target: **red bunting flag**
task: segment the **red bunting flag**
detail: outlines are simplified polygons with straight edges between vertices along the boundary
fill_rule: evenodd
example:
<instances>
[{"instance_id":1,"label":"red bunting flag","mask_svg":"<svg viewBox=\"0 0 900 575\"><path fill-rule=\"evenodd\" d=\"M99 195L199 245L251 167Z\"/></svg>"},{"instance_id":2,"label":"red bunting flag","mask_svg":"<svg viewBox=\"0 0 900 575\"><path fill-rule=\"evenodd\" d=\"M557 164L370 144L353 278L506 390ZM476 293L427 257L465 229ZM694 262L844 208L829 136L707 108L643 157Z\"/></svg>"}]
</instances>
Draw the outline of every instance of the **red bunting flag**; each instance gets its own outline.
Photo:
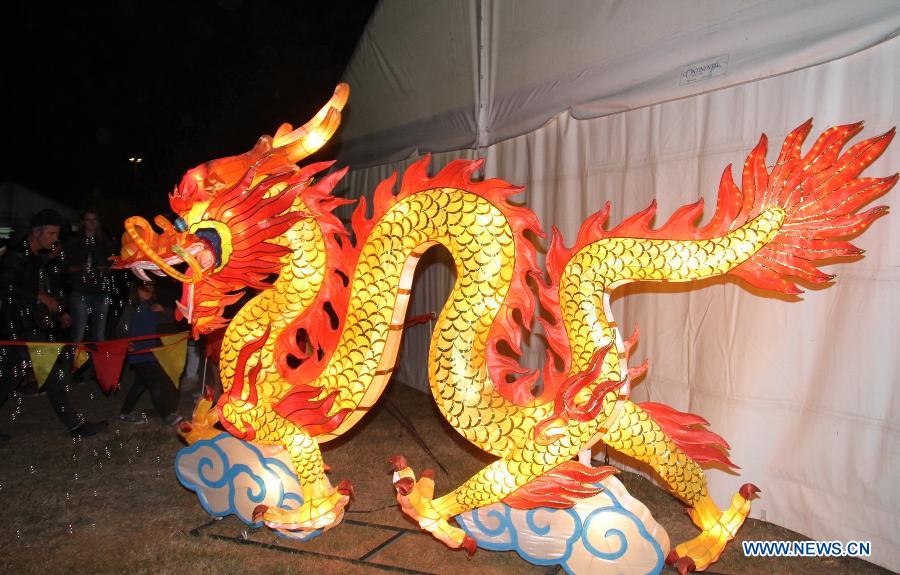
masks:
<instances>
[{"instance_id":1,"label":"red bunting flag","mask_svg":"<svg viewBox=\"0 0 900 575\"><path fill-rule=\"evenodd\" d=\"M124 361L130 341L124 340L112 340L93 344L98 348L92 354L93 361L97 379L102 391L107 395L118 387Z\"/></svg>"}]
</instances>

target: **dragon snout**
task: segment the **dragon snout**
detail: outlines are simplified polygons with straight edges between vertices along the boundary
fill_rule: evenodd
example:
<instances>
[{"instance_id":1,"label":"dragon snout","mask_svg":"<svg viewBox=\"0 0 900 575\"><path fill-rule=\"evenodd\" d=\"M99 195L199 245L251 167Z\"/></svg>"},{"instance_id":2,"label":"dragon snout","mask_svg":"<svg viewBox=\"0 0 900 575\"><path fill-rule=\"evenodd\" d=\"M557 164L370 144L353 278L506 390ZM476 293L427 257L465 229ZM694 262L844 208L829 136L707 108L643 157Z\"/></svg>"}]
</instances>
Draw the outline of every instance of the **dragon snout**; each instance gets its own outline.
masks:
<instances>
[{"instance_id":1,"label":"dragon snout","mask_svg":"<svg viewBox=\"0 0 900 575\"><path fill-rule=\"evenodd\" d=\"M190 240L188 232L180 231L184 226L184 222L174 225L162 216L157 216L153 221L163 232L157 233L148 221L138 215L127 218L124 224L126 232L123 238L121 254L115 265L119 268L130 268L146 280L145 270L168 275L183 283L190 284L199 282L203 276L203 267L190 250L183 247L189 245ZM188 275L177 270L173 266L179 263L186 263L189 269Z\"/></svg>"}]
</instances>

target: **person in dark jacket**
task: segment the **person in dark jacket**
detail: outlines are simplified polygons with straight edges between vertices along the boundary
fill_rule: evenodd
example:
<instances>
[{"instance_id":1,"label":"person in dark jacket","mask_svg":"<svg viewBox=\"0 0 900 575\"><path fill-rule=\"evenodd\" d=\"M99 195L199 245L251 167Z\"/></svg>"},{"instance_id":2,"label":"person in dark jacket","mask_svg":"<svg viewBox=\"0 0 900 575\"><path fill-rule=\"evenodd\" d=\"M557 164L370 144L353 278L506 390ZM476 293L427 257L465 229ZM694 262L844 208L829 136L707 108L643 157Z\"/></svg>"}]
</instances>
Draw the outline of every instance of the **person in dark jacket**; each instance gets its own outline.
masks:
<instances>
[{"instance_id":1,"label":"person in dark jacket","mask_svg":"<svg viewBox=\"0 0 900 575\"><path fill-rule=\"evenodd\" d=\"M59 214L52 210L42 210L31 219L28 234L21 243L11 245L3 257L0 275L0 293L4 301L1 309L0 339L27 342L46 342L61 341L61 330L69 327L71 319L65 309L60 279L59 256L59 233L65 222ZM89 436L97 433L106 427L106 421L88 421L72 407L67 392L71 377L73 354L72 346L65 346L60 352L43 388L57 415L73 436ZM14 389L21 383L30 365L28 349L24 346L0 346L0 405L5 402Z\"/></svg>"},{"instance_id":2,"label":"person in dark jacket","mask_svg":"<svg viewBox=\"0 0 900 575\"><path fill-rule=\"evenodd\" d=\"M183 419L175 411L177 407L178 393L169 377L151 352L134 353L161 346L160 339L145 339L131 342L129 346L128 367L135 373L135 378L122 406L119 419L128 423L145 423L148 419L142 414L133 412L140 397L145 390L149 391L153 407L166 424L175 426ZM130 304L126 307L117 327L117 338L155 335L162 332L162 326L173 321L173 311L157 303L155 286L152 282L137 281L134 285Z\"/></svg>"},{"instance_id":3,"label":"person in dark jacket","mask_svg":"<svg viewBox=\"0 0 900 575\"><path fill-rule=\"evenodd\" d=\"M105 341L106 320L111 301L112 281L109 258L114 254L114 243L103 233L97 214L94 210L87 209L82 212L79 232L67 242L64 247L66 276L69 289L69 311L72 316L71 339L76 342L82 341L90 318L90 328L88 336L89 341Z\"/></svg>"}]
</instances>

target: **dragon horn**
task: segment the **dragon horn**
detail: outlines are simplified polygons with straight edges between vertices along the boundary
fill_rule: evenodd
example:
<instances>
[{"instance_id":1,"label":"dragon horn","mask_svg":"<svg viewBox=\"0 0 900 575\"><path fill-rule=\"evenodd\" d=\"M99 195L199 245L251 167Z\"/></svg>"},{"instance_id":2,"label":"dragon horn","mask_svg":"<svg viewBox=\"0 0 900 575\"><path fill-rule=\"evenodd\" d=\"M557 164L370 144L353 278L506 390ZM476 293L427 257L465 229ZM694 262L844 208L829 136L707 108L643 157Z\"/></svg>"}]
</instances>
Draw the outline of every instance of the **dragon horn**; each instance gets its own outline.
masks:
<instances>
[{"instance_id":1,"label":"dragon horn","mask_svg":"<svg viewBox=\"0 0 900 575\"><path fill-rule=\"evenodd\" d=\"M292 130L290 124L284 124L278 128L274 137L262 136L251 150L239 155L212 160L188 172L176 192L175 197L184 194L181 188L197 187L206 194L214 194L230 188L242 178L253 165L257 164L257 173L263 173L288 164L294 164L320 149L336 131L340 123L342 110L346 104L349 96L349 86L342 82L336 88L330 100L304 125ZM189 177L197 181L188 183Z\"/></svg>"},{"instance_id":2,"label":"dragon horn","mask_svg":"<svg viewBox=\"0 0 900 575\"><path fill-rule=\"evenodd\" d=\"M291 131L289 125L282 125L276 133L272 143L273 148L264 164L275 163L286 163L295 164L318 150L327 142L336 131L340 123L341 117L341 112L346 104L349 96L349 86L345 83L339 83L331 98L317 113L314 117L305 124Z\"/></svg>"}]
</instances>

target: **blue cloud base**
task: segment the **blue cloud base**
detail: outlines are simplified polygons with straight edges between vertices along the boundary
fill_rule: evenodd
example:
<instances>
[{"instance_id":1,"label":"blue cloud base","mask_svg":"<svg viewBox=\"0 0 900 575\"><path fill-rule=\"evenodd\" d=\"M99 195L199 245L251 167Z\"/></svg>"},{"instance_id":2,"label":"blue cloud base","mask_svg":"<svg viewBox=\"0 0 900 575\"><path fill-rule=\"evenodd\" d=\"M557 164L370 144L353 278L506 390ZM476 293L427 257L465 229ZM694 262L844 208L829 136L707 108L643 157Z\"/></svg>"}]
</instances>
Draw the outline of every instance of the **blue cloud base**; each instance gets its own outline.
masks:
<instances>
[{"instance_id":1,"label":"blue cloud base","mask_svg":"<svg viewBox=\"0 0 900 575\"><path fill-rule=\"evenodd\" d=\"M590 498L581 500L571 509L540 508L529 510L517 510L500 502L459 515L456 520L465 531L476 540L480 547L491 550L514 551L527 561L540 565L560 564L568 574L615 575L655 575L663 570L670 545L667 533L653 518L648 509L630 495L622 484L614 477L610 476L597 485L603 487L603 492Z\"/></svg>"}]
</instances>

